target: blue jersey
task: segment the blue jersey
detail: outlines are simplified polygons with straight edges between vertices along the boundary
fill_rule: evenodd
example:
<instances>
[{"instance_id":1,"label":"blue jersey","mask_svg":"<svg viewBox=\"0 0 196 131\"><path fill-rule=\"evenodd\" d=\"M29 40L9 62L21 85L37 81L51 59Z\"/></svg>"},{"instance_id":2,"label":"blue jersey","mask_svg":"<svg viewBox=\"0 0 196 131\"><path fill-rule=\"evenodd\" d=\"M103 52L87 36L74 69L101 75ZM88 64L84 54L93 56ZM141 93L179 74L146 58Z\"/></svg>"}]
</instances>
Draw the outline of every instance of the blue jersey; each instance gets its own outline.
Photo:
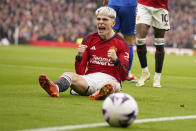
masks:
<instances>
[{"instance_id":1,"label":"blue jersey","mask_svg":"<svg viewBox=\"0 0 196 131\"><path fill-rule=\"evenodd\" d=\"M108 6L109 4L109 6L111 5L115 6L113 5L118 6L136 6L137 4L137 0L109 0Z\"/></svg>"},{"instance_id":2,"label":"blue jersey","mask_svg":"<svg viewBox=\"0 0 196 131\"><path fill-rule=\"evenodd\" d=\"M112 28L115 29L117 31L122 33L123 34L127 34L132 35L136 33L135 29L136 19L137 0L109 0L108 6L112 8L116 11L117 14L116 19L116 23L114 27Z\"/></svg>"}]
</instances>

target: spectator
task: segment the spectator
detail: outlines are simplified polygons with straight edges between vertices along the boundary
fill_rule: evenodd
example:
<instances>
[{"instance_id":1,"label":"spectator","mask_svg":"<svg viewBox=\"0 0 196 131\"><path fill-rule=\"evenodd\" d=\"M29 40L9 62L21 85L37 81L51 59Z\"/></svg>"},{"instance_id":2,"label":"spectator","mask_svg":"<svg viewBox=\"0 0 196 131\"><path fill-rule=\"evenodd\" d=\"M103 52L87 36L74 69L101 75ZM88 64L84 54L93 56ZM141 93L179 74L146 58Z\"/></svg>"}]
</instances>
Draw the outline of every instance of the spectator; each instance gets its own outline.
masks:
<instances>
[{"instance_id":1,"label":"spectator","mask_svg":"<svg viewBox=\"0 0 196 131\"><path fill-rule=\"evenodd\" d=\"M92 26L95 20L93 17L93 14L96 8L102 5L102 0L38 0L0 0L0 12L1 30L4 29L4 34L11 43L14 43L14 34L19 27L19 43L34 40L46 39L56 41L70 41L75 42L78 38L83 37L90 33L96 32L96 27ZM194 38L196 35L196 0L171 0L169 5L172 10L170 10L170 20L171 30L167 32L165 36L166 42L166 46L172 47L185 48L193 48L194 42ZM148 40L148 45L152 45L153 38L153 34L152 30L148 32L147 42Z\"/></svg>"}]
</instances>

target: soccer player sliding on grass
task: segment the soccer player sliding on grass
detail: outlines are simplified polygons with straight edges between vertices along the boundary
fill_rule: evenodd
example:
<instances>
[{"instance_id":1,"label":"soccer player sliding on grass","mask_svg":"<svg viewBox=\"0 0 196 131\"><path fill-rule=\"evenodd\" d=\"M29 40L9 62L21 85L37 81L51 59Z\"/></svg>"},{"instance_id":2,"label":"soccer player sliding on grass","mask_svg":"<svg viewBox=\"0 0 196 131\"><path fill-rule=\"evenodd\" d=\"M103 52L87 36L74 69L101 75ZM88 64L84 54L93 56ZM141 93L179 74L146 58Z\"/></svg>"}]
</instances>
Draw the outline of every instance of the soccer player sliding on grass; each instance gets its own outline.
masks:
<instances>
[{"instance_id":1,"label":"soccer player sliding on grass","mask_svg":"<svg viewBox=\"0 0 196 131\"><path fill-rule=\"evenodd\" d=\"M55 97L59 97L59 93L66 91L71 86L71 90L80 95L85 95L89 96L91 100L95 100L104 99L110 94L115 92L119 92L121 88L121 81L125 80L128 75L129 50L127 44L124 39L114 32L112 28L115 24L116 12L112 8L108 7L101 7L95 11L96 17L97 33L91 34L85 37L81 44L78 48L78 52L75 61L75 67L76 73L68 72L63 73L61 77L54 82L49 79L46 75L42 74L39 77L39 82L41 86L50 96Z\"/></svg>"}]
</instances>

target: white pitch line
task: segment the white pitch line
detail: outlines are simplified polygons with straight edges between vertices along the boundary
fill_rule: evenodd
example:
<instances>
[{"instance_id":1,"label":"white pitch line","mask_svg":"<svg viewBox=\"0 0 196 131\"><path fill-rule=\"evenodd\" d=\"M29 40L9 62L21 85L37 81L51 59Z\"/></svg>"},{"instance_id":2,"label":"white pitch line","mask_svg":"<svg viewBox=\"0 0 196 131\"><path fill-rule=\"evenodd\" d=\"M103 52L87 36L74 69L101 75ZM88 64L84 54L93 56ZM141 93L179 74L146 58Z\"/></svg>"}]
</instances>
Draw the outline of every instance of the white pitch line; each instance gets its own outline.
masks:
<instances>
[{"instance_id":1,"label":"white pitch line","mask_svg":"<svg viewBox=\"0 0 196 131\"><path fill-rule=\"evenodd\" d=\"M169 117L154 118L147 119L143 119L137 120L133 123L146 123L151 122L166 121L177 120L192 119L196 119L196 115L191 115L189 116L183 116Z\"/></svg>"},{"instance_id":2,"label":"white pitch line","mask_svg":"<svg viewBox=\"0 0 196 131\"><path fill-rule=\"evenodd\" d=\"M101 127L109 125L106 123L91 123L93 124L89 124L73 125L62 126L56 127L40 128L36 129L32 129L20 130L21 131L55 131L68 130L72 130L86 128L88 128ZM196 119L196 115L191 115L189 116L183 116L169 117L153 118L147 119L143 119L135 120L134 124L146 123L151 122L167 121L176 120L194 119Z\"/></svg>"}]
</instances>

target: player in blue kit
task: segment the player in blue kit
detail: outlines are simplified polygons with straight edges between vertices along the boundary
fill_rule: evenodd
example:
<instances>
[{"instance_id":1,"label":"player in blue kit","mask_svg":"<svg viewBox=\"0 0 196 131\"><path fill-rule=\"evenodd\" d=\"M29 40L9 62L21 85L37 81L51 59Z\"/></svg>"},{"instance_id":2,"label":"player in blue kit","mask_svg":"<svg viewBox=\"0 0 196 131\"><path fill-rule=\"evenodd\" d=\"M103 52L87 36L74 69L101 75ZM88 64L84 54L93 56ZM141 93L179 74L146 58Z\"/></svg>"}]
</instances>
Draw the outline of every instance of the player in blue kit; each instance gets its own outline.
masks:
<instances>
[{"instance_id":1,"label":"player in blue kit","mask_svg":"<svg viewBox=\"0 0 196 131\"><path fill-rule=\"evenodd\" d=\"M129 74L127 78L127 80L133 82L137 82L137 78L132 74L131 73L131 68L133 60L133 45L135 44L136 32L135 26L136 24L136 16L137 0L104 0L104 5L107 5L115 10L117 14L116 21L115 27L114 25L113 29L117 32L123 33L122 34L124 38L127 42L129 46L130 50L129 59Z\"/></svg>"}]
</instances>

